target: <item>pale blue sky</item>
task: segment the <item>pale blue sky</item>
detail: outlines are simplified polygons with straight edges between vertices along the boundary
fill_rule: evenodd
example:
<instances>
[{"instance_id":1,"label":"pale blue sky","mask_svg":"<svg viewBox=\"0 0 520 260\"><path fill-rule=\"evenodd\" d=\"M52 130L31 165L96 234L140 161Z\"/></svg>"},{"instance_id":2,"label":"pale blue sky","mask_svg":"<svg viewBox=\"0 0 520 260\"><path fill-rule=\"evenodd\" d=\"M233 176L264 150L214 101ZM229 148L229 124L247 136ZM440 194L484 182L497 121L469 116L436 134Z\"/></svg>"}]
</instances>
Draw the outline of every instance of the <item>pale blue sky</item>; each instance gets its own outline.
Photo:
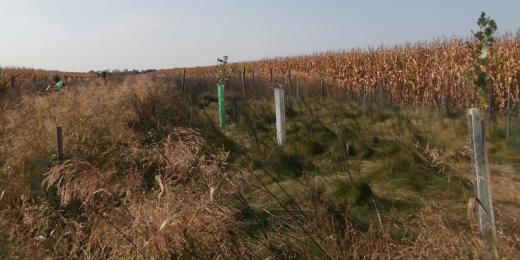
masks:
<instances>
[{"instance_id":1,"label":"pale blue sky","mask_svg":"<svg viewBox=\"0 0 520 260\"><path fill-rule=\"evenodd\" d=\"M390 46L397 43L421 41L453 36L469 36L472 29L476 29L476 21L481 11L485 11L497 21L501 32L516 32L520 27L520 0L487 1L481 0L407 0L343 0L204 0L141 0L0 0L0 65L76 71L107 69L127 69L166 68L214 64L218 56L229 55L232 62L278 56L285 56L332 50L384 45Z\"/></svg>"}]
</instances>

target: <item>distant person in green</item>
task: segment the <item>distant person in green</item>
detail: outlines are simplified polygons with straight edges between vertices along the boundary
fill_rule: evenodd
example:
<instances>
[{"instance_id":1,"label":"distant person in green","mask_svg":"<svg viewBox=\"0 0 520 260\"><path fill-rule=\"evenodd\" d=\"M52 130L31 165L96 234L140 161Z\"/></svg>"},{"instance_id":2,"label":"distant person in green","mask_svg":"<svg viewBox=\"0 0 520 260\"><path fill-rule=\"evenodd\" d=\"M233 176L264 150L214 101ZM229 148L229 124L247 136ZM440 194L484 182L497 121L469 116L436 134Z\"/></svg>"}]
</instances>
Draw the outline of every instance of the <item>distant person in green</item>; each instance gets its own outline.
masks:
<instances>
[{"instance_id":1,"label":"distant person in green","mask_svg":"<svg viewBox=\"0 0 520 260\"><path fill-rule=\"evenodd\" d=\"M54 76L53 79L54 83L53 88L54 86L54 90L60 90L64 88L65 87L65 83L61 80L59 76ZM51 85L49 85L46 90L46 92L47 90L48 92L51 87Z\"/></svg>"},{"instance_id":2,"label":"distant person in green","mask_svg":"<svg viewBox=\"0 0 520 260\"><path fill-rule=\"evenodd\" d=\"M63 89L65 86L65 85L61 80L57 82L54 87L59 90Z\"/></svg>"}]
</instances>

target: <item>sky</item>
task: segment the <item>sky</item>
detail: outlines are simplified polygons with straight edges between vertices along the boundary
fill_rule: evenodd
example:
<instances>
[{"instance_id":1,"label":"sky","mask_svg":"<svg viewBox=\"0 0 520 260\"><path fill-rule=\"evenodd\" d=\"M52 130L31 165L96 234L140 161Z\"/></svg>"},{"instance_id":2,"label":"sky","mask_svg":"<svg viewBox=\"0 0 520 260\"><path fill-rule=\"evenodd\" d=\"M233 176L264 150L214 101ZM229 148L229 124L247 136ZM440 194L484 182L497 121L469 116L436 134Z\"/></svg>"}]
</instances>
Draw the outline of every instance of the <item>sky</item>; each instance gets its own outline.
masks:
<instances>
[{"instance_id":1,"label":"sky","mask_svg":"<svg viewBox=\"0 0 520 260\"><path fill-rule=\"evenodd\" d=\"M497 21L500 33L508 32L516 33L520 27L520 0L514 0L356 0L132 0L0 0L0 66L9 66L68 71L82 71L112 69L155 69L214 65L218 57L228 55L231 62L254 60L271 57L288 56L318 52L394 45L400 43L424 41L453 36L468 37L477 29L476 21L482 10Z\"/></svg>"}]
</instances>

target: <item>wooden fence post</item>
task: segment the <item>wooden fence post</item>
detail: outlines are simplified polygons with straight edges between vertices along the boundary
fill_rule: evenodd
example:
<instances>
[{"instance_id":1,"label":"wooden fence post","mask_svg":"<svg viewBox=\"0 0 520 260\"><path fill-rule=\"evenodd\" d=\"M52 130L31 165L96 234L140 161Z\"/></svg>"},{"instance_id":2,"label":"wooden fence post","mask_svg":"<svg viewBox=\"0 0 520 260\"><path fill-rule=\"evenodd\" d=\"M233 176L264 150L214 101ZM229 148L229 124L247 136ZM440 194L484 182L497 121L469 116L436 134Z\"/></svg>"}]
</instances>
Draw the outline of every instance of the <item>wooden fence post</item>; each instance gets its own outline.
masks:
<instances>
[{"instance_id":1,"label":"wooden fence post","mask_svg":"<svg viewBox=\"0 0 520 260\"><path fill-rule=\"evenodd\" d=\"M367 101L367 97L368 93L367 94L367 89L366 84L363 90L364 94L363 92L363 117L366 117L368 113Z\"/></svg>"},{"instance_id":2,"label":"wooden fence post","mask_svg":"<svg viewBox=\"0 0 520 260\"><path fill-rule=\"evenodd\" d=\"M192 86L190 87L189 88L188 94L189 102L189 115L188 122L189 128L192 128L193 126L194 117L193 113L193 103L194 99L193 96L193 86ZM185 79L186 74L186 70L184 68L181 77L181 91L184 95L186 92L186 87L185 82L186 84L186 77Z\"/></svg>"},{"instance_id":3,"label":"wooden fence post","mask_svg":"<svg viewBox=\"0 0 520 260\"><path fill-rule=\"evenodd\" d=\"M485 148L485 129L483 126L483 122L480 115L480 110L477 108L473 108L469 110L468 115L470 135L472 140L473 156L473 160L476 176L477 200L477 214L480 233L483 238L495 238L496 233L493 204L492 203L490 180L487 155Z\"/></svg>"},{"instance_id":4,"label":"wooden fence post","mask_svg":"<svg viewBox=\"0 0 520 260\"><path fill-rule=\"evenodd\" d=\"M291 69L288 69L287 83L288 91L289 96L292 96L292 89L291 74Z\"/></svg>"},{"instance_id":5,"label":"wooden fence post","mask_svg":"<svg viewBox=\"0 0 520 260\"><path fill-rule=\"evenodd\" d=\"M16 80L15 76L11 76L10 79L9 95L12 97L15 91L15 80Z\"/></svg>"},{"instance_id":6,"label":"wooden fence post","mask_svg":"<svg viewBox=\"0 0 520 260\"><path fill-rule=\"evenodd\" d=\"M379 105L382 106L384 103L384 98L385 100L383 87L380 81L378 81L376 89L377 91L377 97Z\"/></svg>"},{"instance_id":7,"label":"wooden fence post","mask_svg":"<svg viewBox=\"0 0 520 260\"><path fill-rule=\"evenodd\" d=\"M445 95L442 95L441 98L440 108L440 112L442 116L448 116L449 114L449 113L446 97Z\"/></svg>"},{"instance_id":8,"label":"wooden fence post","mask_svg":"<svg viewBox=\"0 0 520 260\"><path fill-rule=\"evenodd\" d=\"M239 118L238 97L233 97L231 100L232 118L235 123L239 123Z\"/></svg>"},{"instance_id":9,"label":"wooden fence post","mask_svg":"<svg viewBox=\"0 0 520 260\"><path fill-rule=\"evenodd\" d=\"M193 126L193 122L192 124L193 118L193 106L191 105L191 101L189 107L188 123L189 128L192 128Z\"/></svg>"},{"instance_id":10,"label":"wooden fence post","mask_svg":"<svg viewBox=\"0 0 520 260\"><path fill-rule=\"evenodd\" d=\"M33 75L32 78L32 87L33 91L37 89L37 79L35 75Z\"/></svg>"},{"instance_id":11,"label":"wooden fence post","mask_svg":"<svg viewBox=\"0 0 520 260\"><path fill-rule=\"evenodd\" d=\"M184 92L185 90L185 78L186 72L184 68L183 70L181 80L181 92Z\"/></svg>"},{"instance_id":12,"label":"wooden fence post","mask_svg":"<svg viewBox=\"0 0 520 260\"><path fill-rule=\"evenodd\" d=\"M510 138L510 131L511 117L512 103L511 88L512 87L508 86L507 96L506 107L506 140L507 142Z\"/></svg>"},{"instance_id":13,"label":"wooden fence post","mask_svg":"<svg viewBox=\"0 0 520 260\"><path fill-rule=\"evenodd\" d=\"M280 146L284 146L286 142L286 135L285 116L285 112L284 89L282 88L276 88L274 89L275 101L276 122L277 138L277 144Z\"/></svg>"},{"instance_id":14,"label":"wooden fence post","mask_svg":"<svg viewBox=\"0 0 520 260\"><path fill-rule=\"evenodd\" d=\"M323 100L324 90L324 85L323 80L320 80L320 98L321 102Z\"/></svg>"},{"instance_id":15,"label":"wooden fence post","mask_svg":"<svg viewBox=\"0 0 520 260\"><path fill-rule=\"evenodd\" d=\"M494 101L493 93L489 93L487 97L488 109L488 118L489 122L493 121L495 120L494 111L493 105Z\"/></svg>"},{"instance_id":16,"label":"wooden fence post","mask_svg":"<svg viewBox=\"0 0 520 260\"><path fill-rule=\"evenodd\" d=\"M295 89L296 95L296 99L298 103L300 100L300 82L299 83L297 80Z\"/></svg>"},{"instance_id":17,"label":"wooden fence post","mask_svg":"<svg viewBox=\"0 0 520 260\"><path fill-rule=\"evenodd\" d=\"M242 76L242 94L244 98L246 95L246 69L247 68L243 67Z\"/></svg>"},{"instance_id":18,"label":"wooden fence post","mask_svg":"<svg viewBox=\"0 0 520 260\"><path fill-rule=\"evenodd\" d=\"M270 71L270 82L273 83L273 70L271 66Z\"/></svg>"},{"instance_id":19,"label":"wooden fence post","mask_svg":"<svg viewBox=\"0 0 520 260\"><path fill-rule=\"evenodd\" d=\"M63 161L63 137L62 128L61 126L57 126L56 129L57 148L57 159L59 162Z\"/></svg>"},{"instance_id":20,"label":"wooden fence post","mask_svg":"<svg viewBox=\"0 0 520 260\"><path fill-rule=\"evenodd\" d=\"M446 93L448 92L449 88L449 84L447 80L446 80L444 84L444 89L443 87L442 93L440 99L440 112L442 116L449 116L450 113L449 108L448 100Z\"/></svg>"}]
</instances>

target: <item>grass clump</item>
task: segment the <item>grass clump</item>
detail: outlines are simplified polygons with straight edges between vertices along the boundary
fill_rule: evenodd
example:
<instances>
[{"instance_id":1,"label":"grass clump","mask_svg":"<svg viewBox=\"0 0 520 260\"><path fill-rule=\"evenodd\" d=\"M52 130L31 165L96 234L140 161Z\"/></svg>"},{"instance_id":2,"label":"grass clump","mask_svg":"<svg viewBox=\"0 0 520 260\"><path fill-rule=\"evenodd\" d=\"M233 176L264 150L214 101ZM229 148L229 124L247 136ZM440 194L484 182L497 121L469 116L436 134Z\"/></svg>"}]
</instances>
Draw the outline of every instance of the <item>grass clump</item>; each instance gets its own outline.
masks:
<instances>
[{"instance_id":1,"label":"grass clump","mask_svg":"<svg viewBox=\"0 0 520 260\"><path fill-rule=\"evenodd\" d=\"M287 177L293 177L297 178L302 176L306 168L310 167L309 162L306 162L304 158L297 154L291 153L287 153L282 149L277 149L262 163L265 165L278 176L282 178Z\"/></svg>"},{"instance_id":2,"label":"grass clump","mask_svg":"<svg viewBox=\"0 0 520 260\"><path fill-rule=\"evenodd\" d=\"M362 182L358 184L350 181L341 180L336 182L333 189L332 193L334 204L337 206L364 206L369 205L374 197L372 190L369 184L365 182Z\"/></svg>"}]
</instances>

